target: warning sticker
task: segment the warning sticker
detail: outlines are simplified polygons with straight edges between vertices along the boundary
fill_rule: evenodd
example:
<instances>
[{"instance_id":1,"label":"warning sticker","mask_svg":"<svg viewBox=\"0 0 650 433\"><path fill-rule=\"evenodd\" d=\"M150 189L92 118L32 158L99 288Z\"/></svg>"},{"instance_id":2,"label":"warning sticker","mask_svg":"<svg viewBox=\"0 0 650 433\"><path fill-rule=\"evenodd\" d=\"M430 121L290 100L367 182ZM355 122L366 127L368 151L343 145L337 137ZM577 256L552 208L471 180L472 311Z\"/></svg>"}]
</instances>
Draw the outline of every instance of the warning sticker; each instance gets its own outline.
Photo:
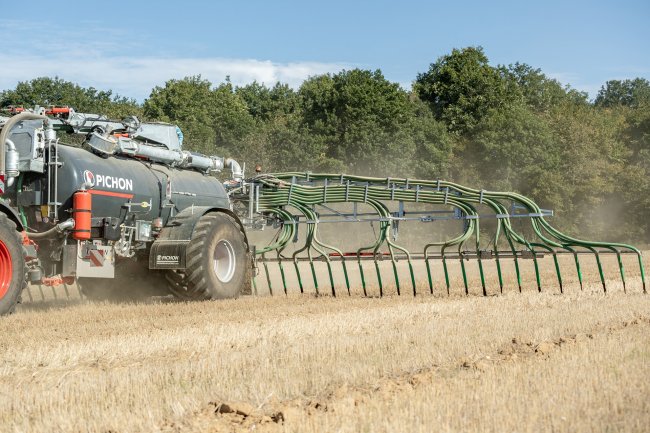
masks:
<instances>
[{"instance_id":1,"label":"warning sticker","mask_svg":"<svg viewBox=\"0 0 650 433\"><path fill-rule=\"evenodd\" d=\"M89 254L90 264L91 267L100 267L104 265L105 260L104 255L104 251L100 250L89 250Z\"/></svg>"}]
</instances>

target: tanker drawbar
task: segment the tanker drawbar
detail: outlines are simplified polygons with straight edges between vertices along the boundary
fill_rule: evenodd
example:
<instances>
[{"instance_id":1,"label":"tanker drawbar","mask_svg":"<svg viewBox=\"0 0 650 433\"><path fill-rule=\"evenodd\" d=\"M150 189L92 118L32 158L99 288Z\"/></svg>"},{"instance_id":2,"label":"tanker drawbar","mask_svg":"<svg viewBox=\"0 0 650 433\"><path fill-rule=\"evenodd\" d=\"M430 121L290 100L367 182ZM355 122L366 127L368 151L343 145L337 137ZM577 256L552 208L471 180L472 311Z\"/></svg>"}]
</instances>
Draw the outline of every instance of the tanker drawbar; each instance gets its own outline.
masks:
<instances>
[{"instance_id":1,"label":"tanker drawbar","mask_svg":"<svg viewBox=\"0 0 650 433\"><path fill-rule=\"evenodd\" d=\"M187 300L233 298L242 293L267 294L310 293L333 296L358 294L362 296L475 294L485 296L511 290L553 290L562 293L575 287L582 291L587 266L594 266L603 292L616 288L646 292L644 264L641 252L632 245L582 240L560 232L547 221L554 213L518 193L481 190L442 180L384 178L303 172L259 174L246 178L244 168L231 158L199 154L182 149L182 135L177 125L141 122L133 116L118 122L96 114L78 113L68 107L14 110L13 116L0 118L0 315L12 312L22 296L26 299L56 297L60 285L69 297L75 285L82 297L103 300L166 296ZM61 132L84 136L82 146L67 145L58 140ZM222 183L218 177L225 169L231 177ZM615 276L614 285L607 269L611 267ZM539 266L546 259L551 266ZM52 287L52 296L43 288Z\"/></svg>"}]
</instances>

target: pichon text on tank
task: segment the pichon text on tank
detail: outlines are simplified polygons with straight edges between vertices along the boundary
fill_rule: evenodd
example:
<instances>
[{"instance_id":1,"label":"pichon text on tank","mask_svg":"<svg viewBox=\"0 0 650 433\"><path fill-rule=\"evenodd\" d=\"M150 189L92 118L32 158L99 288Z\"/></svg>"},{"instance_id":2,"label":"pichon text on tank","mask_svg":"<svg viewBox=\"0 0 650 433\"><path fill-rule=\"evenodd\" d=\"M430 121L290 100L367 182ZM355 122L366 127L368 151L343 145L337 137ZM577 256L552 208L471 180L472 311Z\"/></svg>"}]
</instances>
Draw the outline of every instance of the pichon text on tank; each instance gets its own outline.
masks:
<instances>
[{"instance_id":1,"label":"pichon text on tank","mask_svg":"<svg viewBox=\"0 0 650 433\"><path fill-rule=\"evenodd\" d=\"M84 171L84 181L91 186L96 187L100 187L123 190L126 191L133 191L133 180L131 179L119 177L100 174L95 175L95 174L88 170Z\"/></svg>"}]
</instances>

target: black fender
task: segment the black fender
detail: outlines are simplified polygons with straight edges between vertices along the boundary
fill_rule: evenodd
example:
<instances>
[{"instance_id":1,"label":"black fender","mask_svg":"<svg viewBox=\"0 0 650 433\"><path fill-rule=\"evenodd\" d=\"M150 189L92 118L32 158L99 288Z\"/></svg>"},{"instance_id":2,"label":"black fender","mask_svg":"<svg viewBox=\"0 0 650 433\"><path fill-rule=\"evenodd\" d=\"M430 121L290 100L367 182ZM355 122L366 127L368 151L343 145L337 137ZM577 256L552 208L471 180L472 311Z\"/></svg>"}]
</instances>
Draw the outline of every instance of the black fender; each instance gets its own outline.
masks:
<instances>
[{"instance_id":1,"label":"black fender","mask_svg":"<svg viewBox=\"0 0 650 433\"><path fill-rule=\"evenodd\" d=\"M193 206L185 209L179 213L168 222L167 226L162 229L159 236L153 243L150 250L149 259L149 269L186 269L186 250L191 238L196 225L201 217L207 214L217 212L228 214L239 224L244 235L247 252L251 252L245 228L240 220L230 209L217 207L203 206Z\"/></svg>"},{"instance_id":2,"label":"black fender","mask_svg":"<svg viewBox=\"0 0 650 433\"><path fill-rule=\"evenodd\" d=\"M0 213L6 214L8 218L16 224L17 231L21 232L25 230L20 218L19 214L12 208L8 206L4 201L0 201Z\"/></svg>"}]
</instances>

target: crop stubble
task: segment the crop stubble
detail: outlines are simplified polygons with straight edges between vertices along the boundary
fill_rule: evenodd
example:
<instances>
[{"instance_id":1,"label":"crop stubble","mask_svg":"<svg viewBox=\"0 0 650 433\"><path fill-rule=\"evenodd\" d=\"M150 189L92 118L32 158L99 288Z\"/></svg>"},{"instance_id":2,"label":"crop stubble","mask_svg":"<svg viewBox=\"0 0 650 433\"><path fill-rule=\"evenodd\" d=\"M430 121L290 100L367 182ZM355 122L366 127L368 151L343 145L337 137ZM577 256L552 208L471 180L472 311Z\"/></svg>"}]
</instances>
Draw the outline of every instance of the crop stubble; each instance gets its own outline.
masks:
<instances>
[{"instance_id":1,"label":"crop stubble","mask_svg":"<svg viewBox=\"0 0 650 433\"><path fill-rule=\"evenodd\" d=\"M231 301L202 303L98 304L78 302L24 307L17 314L0 320L2 359L0 374L0 431L32 432L71 431L124 432L151 431L423 431L643 431L650 422L650 384L650 300L637 289L626 295L615 288L604 296L594 272L586 274L589 284L582 293L570 280L565 295L537 291L529 283L523 294L507 293L501 296L342 298L303 296L248 298ZM630 270L631 287L638 287L638 277ZM545 276L552 265L544 262Z\"/></svg>"}]
</instances>

